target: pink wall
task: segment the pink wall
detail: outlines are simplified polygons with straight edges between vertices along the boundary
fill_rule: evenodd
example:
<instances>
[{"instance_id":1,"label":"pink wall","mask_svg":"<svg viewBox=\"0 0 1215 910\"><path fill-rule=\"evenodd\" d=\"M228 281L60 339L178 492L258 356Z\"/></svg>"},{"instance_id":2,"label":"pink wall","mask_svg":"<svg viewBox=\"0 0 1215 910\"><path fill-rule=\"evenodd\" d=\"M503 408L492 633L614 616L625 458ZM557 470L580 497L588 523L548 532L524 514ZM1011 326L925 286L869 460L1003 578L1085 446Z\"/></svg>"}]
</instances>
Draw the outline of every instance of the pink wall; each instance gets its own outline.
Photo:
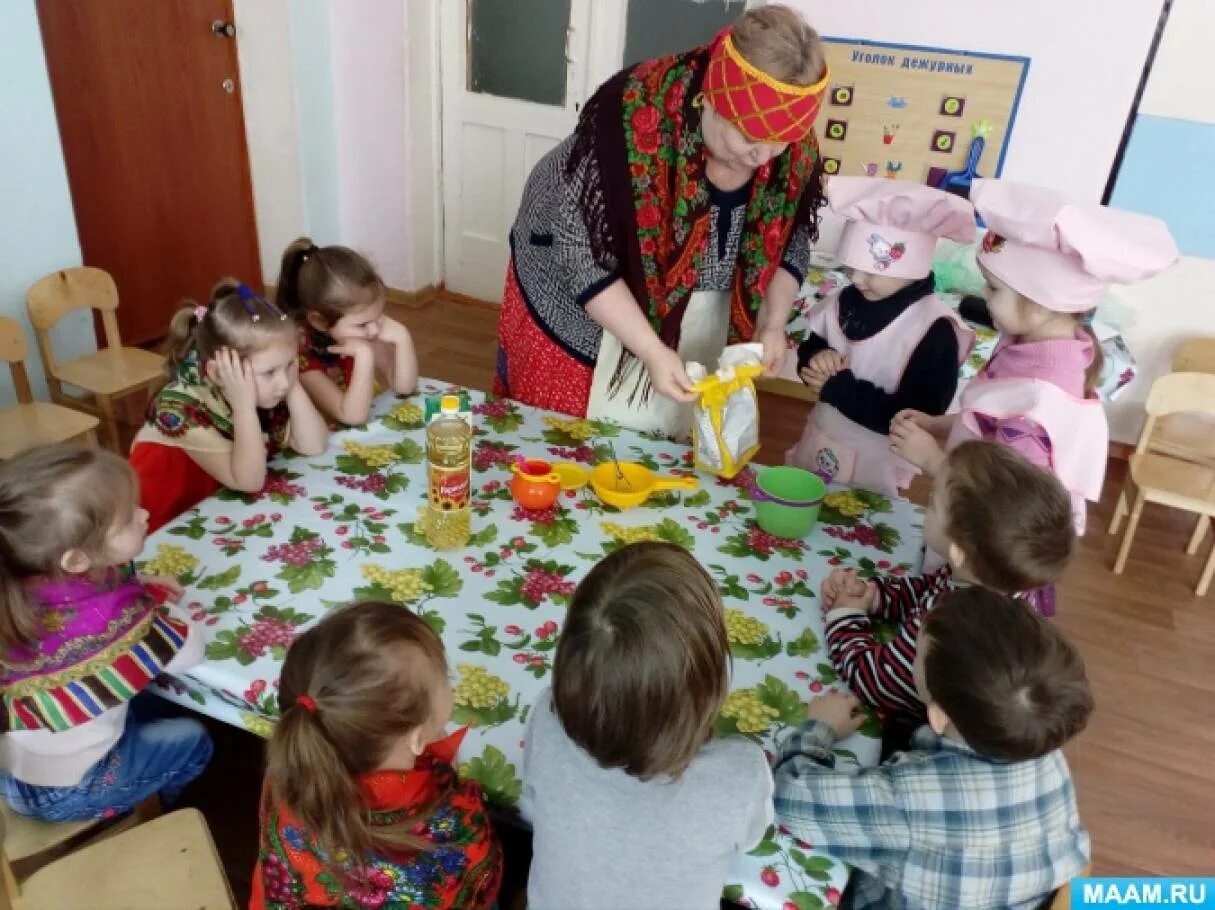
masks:
<instances>
[{"instance_id":1,"label":"pink wall","mask_svg":"<svg viewBox=\"0 0 1215 910\"><path fill-rule=\"evenodd\" d=\"M406 52L407 42L404 0L360 0L356 3L333 3L330 9L335 112L340 187L339 214L343 242L369 255L389 287L411 288L411 264L409 260L409 159L407 129Z\"/></svg>"}]
</instances>

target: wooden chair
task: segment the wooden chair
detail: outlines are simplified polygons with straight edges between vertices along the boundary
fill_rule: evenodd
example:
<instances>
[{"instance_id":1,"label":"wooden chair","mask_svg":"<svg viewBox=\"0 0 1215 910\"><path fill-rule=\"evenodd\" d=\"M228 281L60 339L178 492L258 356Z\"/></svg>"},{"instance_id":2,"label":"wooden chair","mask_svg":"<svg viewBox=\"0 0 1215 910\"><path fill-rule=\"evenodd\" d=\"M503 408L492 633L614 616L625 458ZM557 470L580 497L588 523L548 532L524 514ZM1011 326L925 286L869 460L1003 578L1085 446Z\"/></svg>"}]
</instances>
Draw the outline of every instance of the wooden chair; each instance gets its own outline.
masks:
<instances>
[{"instance_id":1,"label":"wooden chair","mask_svg":"<svg viewBox=\"0 0 1215 910\"><path fill-rule=\"evenodd\" d=\"M79 907L94 910L235 910L235 903L205 820L197 810L184 808L89 845L46 866L18 885L11 869L5 842L3 861L4 888L0 893L0 910L61 910Z\"/></svg>"},{"instance_id":2,"label":"wooden chair","mask_svg":"<svg viewBox=\"0 0 1215 910\"><path fill-rule=\"evenodd\" d=\"M8 459L23 449L36 445L76 440L96 445L95 430L99 421L94 417L60 405L34 401L24 361L28 355L28 347L23 329L17 321L7 317L0 317L0 359L8 363L18 403L11 407L0 409L0 459Z\"/></svg>"},{"instance_id":3,"label":"wooden chair","mask_svg":"<svg viewBox=\"0 0 1215 910\"><path fill-rule=\"evenodd\" d=\"M1153 502L1199 514L1200 519L1186 552L1192 554L1196 551L1205 533L1207 524L1215 514L1215 466L1187 460L1153 450L1152 441L1160 420L1169 414L1186 413L1215 417L1215 374L1183 372L1169 374L1156 380L1151 389L1146 407L1148 417L1130 462L1126 485L1120 495L1109 533L1116 534L1124 517L1129 513L1129 521L1112 571L1121 575L1145 504ZM1205 596L1215 571L1215 546L1213 546L1196 588L1198 596Z\"/></svg>"},{"instance_id":4,"label":"wooden chair","mask_svg":"<svg viewBox=\"0 0 1215 910\"><path fill-rule=\"evenodd\" d=\"M121 451L114 408L115 399L154 385L163 379L164 360L161 356L138 348L125 348L121 344L116 314L118 303L117 288L111 276L100 268L78 267L58 271L39 280L27 294L27 306L42 357L52 401L84 410L101 417L106 424L107 442L114 451ZM63 363L55 361L49 332L66 314L82 308L100 311L106 342L105 348ZM64 393L63 384L78 388L89 394L93 401Z\"/></svg>"},{"instance_id":5,"label":"wooden chair","mask_svg":"<svg viewBox=\"0 0 1215 910\"><path fill-rule=\"evenodd\" d=\"M162 812L162 805L158 795L146 799L131 813L123 817L57 823L44 821L21 815L11 809L7 803L0 799L0 823L5 834L4 851L16 880L20 881L48 863L96 838L112 835L160 816Z\"/></svg>"}]
</instances>

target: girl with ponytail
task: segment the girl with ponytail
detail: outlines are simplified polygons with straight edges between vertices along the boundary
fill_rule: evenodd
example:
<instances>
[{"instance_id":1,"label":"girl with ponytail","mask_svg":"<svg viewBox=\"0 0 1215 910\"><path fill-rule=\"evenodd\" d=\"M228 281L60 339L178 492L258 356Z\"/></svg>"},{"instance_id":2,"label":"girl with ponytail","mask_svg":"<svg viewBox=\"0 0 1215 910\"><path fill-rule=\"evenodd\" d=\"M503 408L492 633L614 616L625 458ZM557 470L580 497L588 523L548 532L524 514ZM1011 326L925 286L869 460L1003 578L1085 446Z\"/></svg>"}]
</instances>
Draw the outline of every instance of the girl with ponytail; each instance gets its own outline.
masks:
<instances>
[{"instance_id":1,"label":"girl with ponytail","mask_svg":"<svg viewBox=\"0 0 1215 910\"><path fill-rule=\"evenodd\" d=\"M346 425L366 424L378 386L402 395L413 394L419 372L412 338L405 326L385 315L386 287L366 257L345 246L317 246L307 237L296 239L283 254L276 300L299 321L303 329L300 352L300 382L324 414Z\"/></svg>"},{"instance_id":2,"label":"girl with ponytail","mask_svg":"<svg viewBox=\"0 0 1215 910\"><path fill-rule=\"evenodd\" d=\"M444 736L453 701L442 644L425 621L396 603L363 602L333 612L290 645L281 673L278 698L281 715L268 746L258 859L254 877L250 910L281 910L302 906L355 908L413 906L486 910L496 903L503 863L477 783L458 780L452 765L465 731Z\"/></svg>"},{"instance_id":3,"label":"girl with ponytail","mask_svg":"<svg viewBox=\"0 0 1215 910\"><path fill-rule=\"evenodd\" d=\"M296 360L297 330L285 312L243 284L227 278L215 286L207 305L186 302L171 321L167 383L150 402L146 421L133 442L130 460L140 480L142 506L149 512L149 531L154 531L224 486L243 492L257 492L265 483L268 458L287 446L304 455L318 455L327 447L327 425L299 384Z\"/></svg>"}]
</instances>

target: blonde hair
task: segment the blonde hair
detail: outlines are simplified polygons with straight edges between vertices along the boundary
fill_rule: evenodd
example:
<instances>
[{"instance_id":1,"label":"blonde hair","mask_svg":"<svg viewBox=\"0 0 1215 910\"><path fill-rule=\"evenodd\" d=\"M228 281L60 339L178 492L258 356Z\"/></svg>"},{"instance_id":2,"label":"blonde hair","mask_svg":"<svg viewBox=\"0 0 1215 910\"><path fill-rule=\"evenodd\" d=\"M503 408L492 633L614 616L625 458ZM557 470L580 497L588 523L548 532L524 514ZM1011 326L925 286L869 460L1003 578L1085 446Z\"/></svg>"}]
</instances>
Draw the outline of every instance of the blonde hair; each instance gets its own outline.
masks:
<instances>
[{"instance_id":1,"label":"blonde hair","mask_svg":"<svg viewBox=\"0 0 1215 910\"><path fill-rule=\"evenodd\" d=\"M731 38L739 54L753 66L782 82L797 85L813 85L823 78L827 66L823 43L817 31L794 9L783 5L767 5L745 12L732 27Z\"/></svg>"},{"instance_id":2,"label":"blonde hair","mask_svg":"<svg viewBox=\"0 0 1215 910\"><path fill-rule=\"evenodd\" d=\"M358 301L350 293L351 289L368 289L381 294L385 291L384 283L369 261L355 250L339 245L317 247L309 237L301 237L289 245L283 254L276 299L284 309L299 320L312 311L319 314L330 326L353 308Z\"/></svg>"},{"instance_id":3,"label":"blonde hair","mask_svg":"<svg viewBox=\"0 0 1215 910\"><path fill-rule=\"evenodd\" d=\"M362 601L333 612L291 644L282 668L278 698L281 715L267 748L268 795L284 804L331 857L347 854L352 865L359 866L368 852L426 848L426 842L410 833L420 819L407 817L397 826L372 828L367 821L356 777L377 769L400 739L432 718L434 686L447 675L446 661L441 641L424 621L408 609L392 603ZM312 700L306 707L298 701L300 695Z\"/></svg>"},{"instance_id":4,"label":"blonde hair","mask_svg":"<svg viewBox=\"0 0 1215 910\"><path fill-rule=\"evenodd\" d=\"M553 707L567 735L606 768L620 768L641 780L683 773L707 741L728 689L730 657L721 599L715 582L685 549L668 543L644 542L624 546L595 565L573 593L556 654L552 685Z\"/></svg>"},{"instance_id":5,"label":"blonde hair","mask_svg":"<svg viewBox=\"0 0 1215 910\"><path fill-rule=\"evenodd\" d=\"M40 636L36 606L28 597L27 586L33 578L62 576L61 557L76 548L95 560L103 553L108 535L115 526L129 519L136 506L138 486L135 474L126 460L103 450L67 444L31 448L0 464L0 643L4 648L33 643Z\"/></svg>"},{"instance_id":6,"label":"blonde hair","mask_svg":"<svg viewBox=\"0 0 1215 910\"><path fill-rule=\"evenodd\" d=\"M181 363L196 353L200 367L222 349L230 348L243 358L262 350L277 339L289 339L295 344L296 327L283 311L233 278L224 278L213 288L208 302L203 309L194 301L186 299L171 320L168 339L167 372L171 379Z\"/></svg>"}]
</instances>

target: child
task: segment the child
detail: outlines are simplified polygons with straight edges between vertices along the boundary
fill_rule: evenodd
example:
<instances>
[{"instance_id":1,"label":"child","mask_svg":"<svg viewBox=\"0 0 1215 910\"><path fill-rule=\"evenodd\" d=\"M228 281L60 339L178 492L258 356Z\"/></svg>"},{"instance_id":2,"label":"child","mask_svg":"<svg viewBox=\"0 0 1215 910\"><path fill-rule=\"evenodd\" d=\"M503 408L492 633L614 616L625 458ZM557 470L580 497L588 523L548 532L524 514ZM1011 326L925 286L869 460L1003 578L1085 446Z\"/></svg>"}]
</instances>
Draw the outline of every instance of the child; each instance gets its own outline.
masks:
<instances>
[{"instance_id":1,"label":"child","mask_svg":"<svg viewBox=\"0 0 1215 910\"><path fill-rule=\"evenodd\" d=\"M623 907L702 908L717 907L731 857L758 844L771 821L771 776L761 748L741 738L711 739L713 724L727 695L729 656L723 609L715 582L684 549L667 543L648 542L624 546L597 564L576 589L567 614L555 660L552 690L542 694L531 712L525 750L523 812L533 823L534 838L527 904L533 910L613 909Z\"/></svg>"},{"instance_id":2,"label":"child","mask_svg":"<svg viewBox=\"0 0 1215 910\"><path fill-rule=\"evenodd\" d=\"M1007 447L980 441L967 441L949 453L935 477L931 502L926 513L924 532L929 547L949 558L947 564L933 573L911 578L886 577L864 584L849 570L835 570L824 583L822 593L828 654L841 679L866 704L888 715L922 722L924 709L912 675L918 631L941 597L961 586L975 584L1008 594L1033 589L1059 579L1071 556L1075 539L1068 494L1051 474L1034 466ZM894 638L883 645L874 634L873 618L895 624Z\"/></svg>"},{"instance_id":3,"label":"child","mask_svg":"<svg viewBox=\"0 0 1215 910\"><path fill-rule=\"evenodd\" d=\"M395 603L363 602L335 611L292 643L282 668L278 696L281 715L267 749L267 778L263 796L259 855L250 904L252 910L303 907L416 907L486 910L495 904L502 872L502 857L476 783L459 781L452 765L465 731L444 736L453 701L442 643L422 618Z\"/></svg>"},{"instance_id":4,"label":"child","mask_svg":"<svg viewBox=\"0 0 1215 910\"><path fill-rule=\"evenodd\" d=\"M86 820L126 813L157 792L169 804L203 771L213 751L204 726L194 719L164 717L160 699L143 691L159 673L184 671L203 659L203 635L173 605L157 605L157 595L176 601L182 592L175 579L137 577L125 570L144 545L148 515L138 504L137 481L129 465L119 457L96 449L64 445L34 448L0 464L0 684L3 714L0 718L0 788L14 811L48 821Z\"/></svg>"},{"instance_id":5,"label":"child","mask_svg":"<svg viewBox=\"0 0 1215 910\"><path fill-rule=\"evenodd\" d=\"M1072 496L1077 532L1084 534L1086 501L1100 497L1108 452L1108 428L1102 403L1095 394L1101 370L1101 351L1083 319L1093 312L1110 283L1134 283L1160 271L1177 259L1178 252L1165 224L1157 219L1094 205L1078 205L1049 190L1002 181L981 179L974 182L970 198L990 228L977 258L988 283L986 294L993 320L1003 336L986 366L962 391L959 414L934 417L917 408L899 414L891 428L892 449L929 474L940 462L943 451L968 438L991 439L1013 447L1032 461L1054 472Z\"/></svg>"},{"instance_id":6,"label":"child","mask_svg":"<svg viewBox=\"0 0 1215 910\"><path fill-rule=\"evenodd\" d=\"M227 278L216 286L206 306L187 304L173 318L170 329L169 381L150 402L146 422L135 438L129 460L140 478L141 504L149 513L149 530L154 531L224 486L244 492L258 492L265 483L268 458L287 446L304 455L319 455L327 446L327 427L298 381L296 362L297 330L286 314L243 284Z\"/></svg>"},{"instance_id":7,"label":"child","mask_svg":"<svg viewBox=\"0 0 1215 910\"><path fill-rule=\"evenodd\" d=\"M798 351L800 376L819 396L801 440L786 456L787 462L816 472L826 479L896 495L916 474L913 466L890 450L889 433L892 417L908 408L931 414L944 414L955 394L959 368L969 354L974 336L952 309L935 295L931 263L940 236L967 243L975 237L974 213L969 203L953 194L903 181L861 177L832 177L826 188L832 211L848 220L840 239L838 259L849 268L853 284L816 305L809 318L810 334Z\"/></svg>"},{"instance_id":8,"label":"child","mask_svg":"<svg viewBox=\"0 0 1215 910\"><path fill-rule=\"evenodd\" d=\"M861 721L856 700L836 692L813 700L805 724L785 739L774 761L776 817L796 835L854 868L851 908L945 908L1035 910L1058 888L1082 871L1089 859L1089 837L1079 819L1070 771L1060 748L1083 729L1094 706L1082 659L1061 633L1013 598L977 587L952 592L928 618L920 634L915 667L917 687L928 708L928 723L915 733L912 749L877 767L836 771L832 744L855 731Z\"/></svg>"},{"instance_id":9,"label":"child","mask_svg":"<svg viewBox=\"0 0 1215 910\"><path fill-rule=\"evenodd\" d=\"M399 395L410 395L416 387L418 369L413 342L408 330L400 323L385 316L385 284L364 256L344 246L317 247L306 237L292 242L283 255L277 297L279 303L302 323L303 334L300 350L301 382L323 413L349 426L367 423L377 378Z\"/></svg>"}]
</instances>

